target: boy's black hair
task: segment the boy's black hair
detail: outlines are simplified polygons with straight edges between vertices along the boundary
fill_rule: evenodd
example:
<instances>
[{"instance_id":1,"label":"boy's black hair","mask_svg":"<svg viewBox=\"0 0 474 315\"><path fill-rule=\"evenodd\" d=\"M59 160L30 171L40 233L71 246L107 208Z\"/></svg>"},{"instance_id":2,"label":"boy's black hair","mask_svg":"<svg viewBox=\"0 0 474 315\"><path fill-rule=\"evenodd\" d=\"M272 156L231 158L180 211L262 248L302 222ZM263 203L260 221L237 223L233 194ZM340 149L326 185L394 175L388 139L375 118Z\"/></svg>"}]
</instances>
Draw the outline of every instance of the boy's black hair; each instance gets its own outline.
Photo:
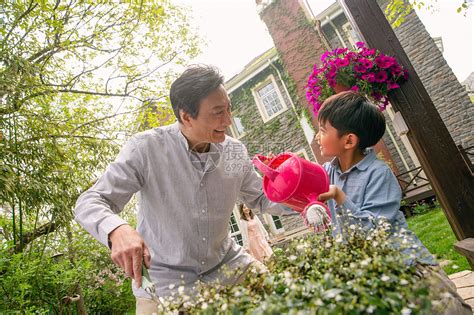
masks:
<instances>
[{"instance_id":1,"label":"boy's black hair","mask_svg":"<svg viewBox=\"0 0 474 315\"><path fill-rule=\"evenodd\" d=\"M182 122L179 113L182 110L190 114L192 118L197 118L199 111L199 107L201 100L205 98L219 87L224 81L224 79L217 68L209 65L193 65L185 70L172 84L170 90L170 100L175 115L179 122Z\"/></svg>"},{"instance_id":2,"label":"boy's black hair","mask_svg":"<svg viewBox=\"0 0 474 315\"><path fill-rule=\"evenodd\" d=\"M365 97L353 91L347 91L332 96L325 100L318 114L318 121L323 124L329 122L338 132L339 136L351 133L355 134L359 139L358 149L362 150L375 145L382 137L386 129L385 118L382 112Z\"/></svg>"}]
</instances>

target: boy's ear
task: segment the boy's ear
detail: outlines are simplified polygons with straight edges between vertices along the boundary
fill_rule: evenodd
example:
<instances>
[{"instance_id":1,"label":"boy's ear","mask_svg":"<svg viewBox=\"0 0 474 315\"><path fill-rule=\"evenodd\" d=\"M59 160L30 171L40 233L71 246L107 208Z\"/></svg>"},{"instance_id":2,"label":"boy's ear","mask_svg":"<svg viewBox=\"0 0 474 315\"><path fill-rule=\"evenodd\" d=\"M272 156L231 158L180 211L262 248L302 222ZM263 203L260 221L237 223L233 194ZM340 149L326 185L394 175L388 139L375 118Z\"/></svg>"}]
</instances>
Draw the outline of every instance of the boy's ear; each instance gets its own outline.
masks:
<instances>
[{"instance_id":1,"label":"boy's ear","mask_svg":"<svg viewBox=\"0 0 474 315\"><path fill-rule=\"evenodd\" d=\"M345 135L345 139L344 148L349 150L358 147L359 140L358 136L352 133L350 133Z\"/></svg>"}]
</instances>

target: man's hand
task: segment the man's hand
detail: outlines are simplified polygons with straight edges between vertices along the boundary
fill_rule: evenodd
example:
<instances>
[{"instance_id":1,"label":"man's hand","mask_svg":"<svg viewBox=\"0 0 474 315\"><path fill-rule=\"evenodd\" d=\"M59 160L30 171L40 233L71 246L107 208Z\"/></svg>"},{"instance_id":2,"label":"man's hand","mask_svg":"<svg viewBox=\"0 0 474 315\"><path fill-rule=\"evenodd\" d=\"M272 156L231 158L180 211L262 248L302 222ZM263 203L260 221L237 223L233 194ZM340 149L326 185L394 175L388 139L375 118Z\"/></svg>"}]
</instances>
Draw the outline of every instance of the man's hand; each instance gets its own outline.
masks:
<instances>
[{"instance_id":1,"label":"man's hand","mask_svg":"<svg viewBox=\"0 0 474 315\"><path fill-rule=\"evenodd\" d=\"M324 201L326 201L330 199L334 199L338 206L344 203L346 197L345 194L338 186L334 185L330 185L329 187L329 191L320 195L319 196L319 200Z\"/></svg>"},{"instance_id":2,"label":"man's hand","mask_svg":"<svg viewBox=\"0 0 474 315\"><path fill-rule=\"evenodd\" d=\"M121 225L109 234L109 238L112 244L112 250L111 257L114 262L125 271L126 275L134 279L138 288L141 287L142 279L142 262L144 262L146 267L149 268L151 259L150 253L148 249L139 233L129 225Z\"/></svg>"}]
</instances>

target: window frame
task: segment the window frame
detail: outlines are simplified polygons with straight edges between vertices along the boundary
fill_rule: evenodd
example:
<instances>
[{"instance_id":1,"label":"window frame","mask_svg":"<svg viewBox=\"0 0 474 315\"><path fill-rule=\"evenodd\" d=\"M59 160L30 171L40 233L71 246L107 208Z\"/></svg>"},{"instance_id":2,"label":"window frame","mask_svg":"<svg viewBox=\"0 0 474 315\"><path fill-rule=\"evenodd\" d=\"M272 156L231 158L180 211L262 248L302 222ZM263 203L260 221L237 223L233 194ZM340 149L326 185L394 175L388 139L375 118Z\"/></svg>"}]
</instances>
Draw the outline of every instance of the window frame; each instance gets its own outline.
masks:
<instances>
[{"instance_id":1,"label":"window frame","mask_svg":"<svg viewBox=\"0 0 474 315\"><path fill-rule=\"evenodd\" d=\"M265 79L253 87L251 90L255 101L261 117L264 123L268 122L281 114L286 111L288 107L278 86L274 76L271 74ZM282 105L282 109L275 113L271 116L269 116L265 107L258 92L265 86L270 83L272 83L274 87L281 105Z\"/></svg>"}]
</instances>

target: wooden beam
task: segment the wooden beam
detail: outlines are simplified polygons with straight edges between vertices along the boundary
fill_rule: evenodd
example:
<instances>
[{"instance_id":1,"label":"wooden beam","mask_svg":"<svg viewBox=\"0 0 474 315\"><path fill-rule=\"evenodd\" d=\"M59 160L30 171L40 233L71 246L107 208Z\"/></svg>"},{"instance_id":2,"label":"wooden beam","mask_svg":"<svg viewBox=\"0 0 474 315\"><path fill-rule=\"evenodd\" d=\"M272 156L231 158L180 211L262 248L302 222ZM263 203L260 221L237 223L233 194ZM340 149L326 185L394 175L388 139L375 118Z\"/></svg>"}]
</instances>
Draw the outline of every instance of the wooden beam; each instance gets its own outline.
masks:
<instances>
[{"instance_id":1,"label":"wooden beam","mask_svg":"<svg viewBox=\"0 0 474 315\"><path fill-rule=\"evenodd\" d=\"M474 238L467 238L454 244L454 246L455 250L468 259L471 264L471 269L474 268L474 265L471 263L474 262Z\"/></svg>"},{"instance_id":2,"label":"wooden beam","mask_svg":"<svg viewBox=\"0 0 474 315\"><path fill-rule=\"evenodd\" d=\"M391 103L395 110L400 111L409 129L408 137L422 166L430 181L438 199L458 240L474 237L474 179L469 168L463 159L439 114L385 16L375 0L340 0L346 14L353 25L364 38L369 47L377 48L384 53L395 57L400 64L408 70L410 77L408 81L402 84L400 89L393 90L388 96Z\"/></svg>"}]
</instances>

